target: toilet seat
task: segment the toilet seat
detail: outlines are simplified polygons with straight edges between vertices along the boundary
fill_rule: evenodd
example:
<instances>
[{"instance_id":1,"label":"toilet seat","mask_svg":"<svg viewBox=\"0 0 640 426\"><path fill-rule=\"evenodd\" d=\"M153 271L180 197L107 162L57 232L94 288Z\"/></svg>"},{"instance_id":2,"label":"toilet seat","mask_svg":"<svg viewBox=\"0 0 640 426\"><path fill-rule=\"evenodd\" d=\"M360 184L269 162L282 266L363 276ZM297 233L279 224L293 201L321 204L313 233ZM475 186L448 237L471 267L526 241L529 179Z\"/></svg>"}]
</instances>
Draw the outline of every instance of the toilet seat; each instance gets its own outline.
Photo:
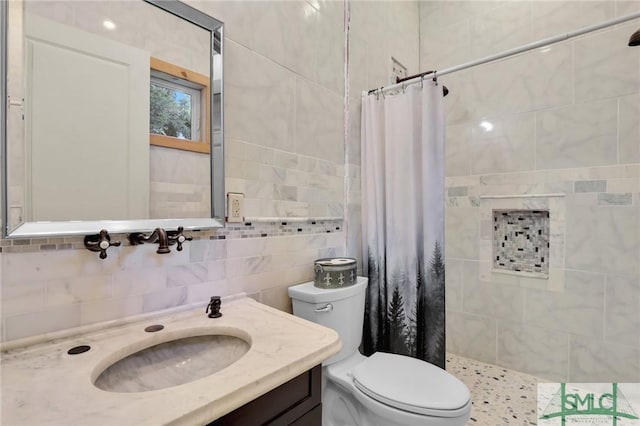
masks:
<instances>
[{"instance_id":1,"label":"toilet seat","mask_svg":"<svg viewBox=\"0 0 640 426\"><path fill-rule=\"evenodd\" d=\"M369 397L379 402L401 410L417 414L436 417L459 417L469 410L470 394L468 388L459 380L444 370L431 364L417 359L399 355L377 352L356 366L352 371L353 383L357 389Z\"/></svg>"}]
</instances>

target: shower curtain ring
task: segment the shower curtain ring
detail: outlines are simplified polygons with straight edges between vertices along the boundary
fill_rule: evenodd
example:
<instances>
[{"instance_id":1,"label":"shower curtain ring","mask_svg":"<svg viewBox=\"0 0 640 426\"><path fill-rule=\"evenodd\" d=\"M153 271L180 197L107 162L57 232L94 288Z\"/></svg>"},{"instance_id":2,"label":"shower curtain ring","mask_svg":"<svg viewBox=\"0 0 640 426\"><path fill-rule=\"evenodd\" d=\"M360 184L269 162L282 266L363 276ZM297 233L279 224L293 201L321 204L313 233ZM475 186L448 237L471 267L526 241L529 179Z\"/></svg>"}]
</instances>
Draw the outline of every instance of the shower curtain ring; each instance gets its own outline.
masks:
<instances>
[{"instance_id":1,"label":"shower curtain ring","mask_svg":"<svg viewBox=\"0 0 640 426\"><path fill-rule=\"evenodd\" d=\"M406 91L405 83L403 81L401 88L402 86L402 92L405 93Z\"/></svg>"},{"instance_id":2,"label":"shower curtain ring","mask_svg":"<svg viewBox=\"0 0 640 426\"><path fill-rule=\"evenodd\" d=\"M379 89L377 89L374 91L376 98L377 102L379 99Z\"/></svg>"},{"instance_id":3,"label":"shower curtain ring","mask_svg":"<svg viewBox=\"0 0 640 426\"><path fill-rule=\"evenodd\" d=\"M433 81L437 87L438 84L437 77L437 71L434 71L433 74Z\"/></svg>"},{"instance_id":4,"label":"shower curtain ring","mask_svg":"<svg viewBox=\"0 0 640 426\"><path fill-rule=\"evenodd\" d=\"M423 88L424 76L425 75L421 75L420 78L420 86L421 90Z\"/></svg>"},{"instance_id":5,"label":"shower curtain ring","mask_svg":"<svg viewBox=\"0 0 640 426\"><path fill-rule=\"evenodd\" d=\"M386 99L384 91L383 92L384 86L383 86L379 89L381 94L382 94L383 100Z\"/></svg>"}]
</instances>

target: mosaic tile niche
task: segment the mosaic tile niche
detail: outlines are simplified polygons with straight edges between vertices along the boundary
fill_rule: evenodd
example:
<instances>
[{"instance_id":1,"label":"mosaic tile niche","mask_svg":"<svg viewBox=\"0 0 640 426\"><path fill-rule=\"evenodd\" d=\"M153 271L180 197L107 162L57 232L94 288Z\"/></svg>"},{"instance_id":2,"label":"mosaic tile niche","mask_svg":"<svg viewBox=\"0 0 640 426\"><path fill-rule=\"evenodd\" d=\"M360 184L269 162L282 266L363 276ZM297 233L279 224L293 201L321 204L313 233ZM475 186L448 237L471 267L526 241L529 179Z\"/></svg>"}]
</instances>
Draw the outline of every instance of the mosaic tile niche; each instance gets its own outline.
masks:
<instances>
[{"instance_id":1,"label":"mosaic tile niche","mask_svg":"<svg viewBox=\"0 0 640 426\"><path fill-rule=\"evenodd\" d=\"M493 267L497 270L508 271L514 273L523 273L545 278L549 276L550 229L549 210L493 210Z\"/></svg>"}]
</instances>

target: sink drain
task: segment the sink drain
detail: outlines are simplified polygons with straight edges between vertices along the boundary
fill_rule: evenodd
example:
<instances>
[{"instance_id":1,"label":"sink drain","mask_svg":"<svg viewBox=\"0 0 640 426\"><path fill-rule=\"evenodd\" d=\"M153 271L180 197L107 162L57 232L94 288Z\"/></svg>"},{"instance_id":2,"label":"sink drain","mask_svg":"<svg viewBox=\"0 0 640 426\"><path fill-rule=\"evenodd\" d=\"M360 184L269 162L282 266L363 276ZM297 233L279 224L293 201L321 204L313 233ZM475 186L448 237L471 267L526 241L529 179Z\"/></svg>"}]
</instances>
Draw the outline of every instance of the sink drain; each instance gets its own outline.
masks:
<instances>
[{"instance_id":1,"label":"sink drain","mask_svg":"<svg viewBox=\"0 0 640 426\"><path fill-rule=\"evenodd\" d=\"M83 353L88 351L92 348L90 346L86 345L82 345L74 347L70 349L69 349L67 353L71 355L75 355Z\"/></svg>"},{"instance_id":2,"label":"sink drain","mask_svg":"<svg viewBox=\"0 0 640 426\"><path fill-rule=\"evenodd\" d=\"M147 332L156 332L161 330L164 329L164 326L159 324L155 324L157 325L152 325L145 328L144 330Z\"/></svg>"}]
</instances>

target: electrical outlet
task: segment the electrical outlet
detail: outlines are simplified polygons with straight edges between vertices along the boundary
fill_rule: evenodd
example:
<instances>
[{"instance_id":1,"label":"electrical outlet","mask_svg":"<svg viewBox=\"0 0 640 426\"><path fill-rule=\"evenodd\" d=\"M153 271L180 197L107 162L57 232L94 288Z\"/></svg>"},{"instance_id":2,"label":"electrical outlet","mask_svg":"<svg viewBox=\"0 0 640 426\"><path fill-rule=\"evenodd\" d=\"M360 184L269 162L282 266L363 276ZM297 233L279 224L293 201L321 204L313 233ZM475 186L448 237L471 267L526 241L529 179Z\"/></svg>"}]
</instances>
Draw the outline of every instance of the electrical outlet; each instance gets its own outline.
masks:
<instances>
[{"instance_id":1,"label":"electrical outlet","mask_svg":"<svg viewBox=\"0 0 640 426\"><path fill-rule=\"evenodd\" d=\"M231 223L236 222L244 222L244 194L240 193L235 193L229 192L227 195L227 222Z\"/></svg>"}]
</instances>

